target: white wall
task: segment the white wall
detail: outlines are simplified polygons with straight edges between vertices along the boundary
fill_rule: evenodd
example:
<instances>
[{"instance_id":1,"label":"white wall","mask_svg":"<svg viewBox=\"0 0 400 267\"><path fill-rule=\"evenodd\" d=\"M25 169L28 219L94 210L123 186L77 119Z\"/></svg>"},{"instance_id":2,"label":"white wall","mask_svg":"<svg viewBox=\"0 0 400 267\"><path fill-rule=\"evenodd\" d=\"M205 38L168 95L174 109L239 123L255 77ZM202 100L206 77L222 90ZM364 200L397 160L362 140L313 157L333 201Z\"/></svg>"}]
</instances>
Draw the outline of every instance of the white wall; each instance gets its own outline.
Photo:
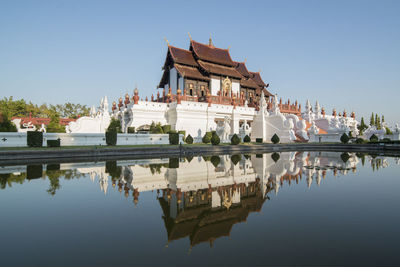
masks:
<instances>
[{"instance_id":1,"label":"white wall","mask_svg":"<svg viewBox=\"0 0 400 267\"><path fill-rule=\"evenodd\" d=\"M47 140L54 140L61 139L61 146L86 146L99 145L106 146L105 134L99 133L43 133L43 146L47 146ZM169 144L169 134L118 134L117 145L132 145L155 144ZM0 135L0 147L27 147L27 133L1 132ZM183 135L180 135L180 142L183 142Z\"/></svg>"},{"instance_id":2,"label":"white wall","mask_svg":"<svg viewBox=\"0 0 400 267\"><path fill-rule=\"evenodd\" d=\"M220 79L211 78L211 95L217 95L218 91L219 93L221 86L220 88L221 84Z\"/></svg>"}]
</instances>

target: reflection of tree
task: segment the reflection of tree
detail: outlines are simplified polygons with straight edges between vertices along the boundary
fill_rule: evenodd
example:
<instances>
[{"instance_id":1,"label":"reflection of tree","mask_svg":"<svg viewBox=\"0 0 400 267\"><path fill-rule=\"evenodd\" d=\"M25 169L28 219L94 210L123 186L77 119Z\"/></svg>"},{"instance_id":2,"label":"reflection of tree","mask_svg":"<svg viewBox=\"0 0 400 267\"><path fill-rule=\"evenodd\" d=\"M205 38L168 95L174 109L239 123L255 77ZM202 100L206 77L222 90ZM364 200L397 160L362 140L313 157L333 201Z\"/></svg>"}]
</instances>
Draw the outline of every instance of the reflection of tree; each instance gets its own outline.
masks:
<instances>
[{"instance_id":1,"label":"reflection of tree","mask_svg":"<svg viewBox=\"0 0 400 267\"><path fill-rule=\"evenodd\" d=\"M24 184L22 183L24 182L26 177L26 173L17 174L7 173L5 174L0 174L0 189L5 189L8 184L8 187L12 187L12 183Z\"/></svg>"},{"instance_id":2,"label":"reflection of tree","mask_svg":"<svg viewBox=\"0 0 400 267\"><path fill-rule=\"evenodd\" d=\"M46 191L51 195L55 195L56 191L61 187L59 183L59 178L53 177L49 177L50 185L49 189Z\"/></svg>"}]
</instances>

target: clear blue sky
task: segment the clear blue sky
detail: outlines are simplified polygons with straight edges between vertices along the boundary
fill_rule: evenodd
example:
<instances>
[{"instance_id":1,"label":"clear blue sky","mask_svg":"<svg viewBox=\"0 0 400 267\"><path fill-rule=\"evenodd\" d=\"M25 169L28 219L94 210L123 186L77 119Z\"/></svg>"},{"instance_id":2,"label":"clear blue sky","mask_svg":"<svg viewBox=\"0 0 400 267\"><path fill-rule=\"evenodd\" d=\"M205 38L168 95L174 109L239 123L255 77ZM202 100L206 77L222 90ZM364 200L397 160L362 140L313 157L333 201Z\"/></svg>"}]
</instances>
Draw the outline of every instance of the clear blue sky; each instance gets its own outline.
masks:
<instances>
[{"instance_id":1,"label":"clear blue sky","mask_svg":"<svg viewBox=\"0 0 400 267\"><path fill-rule=\"evenodd\" d=\"M0 95L26 99L38 104L72 102L98 106L101 96L108 95L110 103L128 92L132 94L134 87L138 86L141 97L153 93L160 79L167 49L164 37L168 39L172 45L185 48L189 46L188 31L194 40L206 43L211 32L215 46L225 48L229 46L233 60L243 61L246 57L248 69L255 71L261 70L264 81L270 84L270 91L286 99L297 100L304 104L307 98L314 104L317 98L330 114L334 106L339 111L356 111L357 115L369 116L372 111L384 114L387 121L400 122L400 1L191 1L38 1L0 0Z\"/></svg>"}]
</instances>

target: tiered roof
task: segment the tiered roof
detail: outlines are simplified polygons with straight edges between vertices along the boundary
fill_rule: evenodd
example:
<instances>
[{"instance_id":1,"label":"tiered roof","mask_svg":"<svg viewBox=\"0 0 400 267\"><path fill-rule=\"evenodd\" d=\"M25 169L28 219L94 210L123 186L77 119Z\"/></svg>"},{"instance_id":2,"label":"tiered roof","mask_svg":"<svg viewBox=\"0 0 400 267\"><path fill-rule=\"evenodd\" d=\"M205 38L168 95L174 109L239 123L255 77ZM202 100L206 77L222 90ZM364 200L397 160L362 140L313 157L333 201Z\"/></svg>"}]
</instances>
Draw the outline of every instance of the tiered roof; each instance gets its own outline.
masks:
<instances>
[{"instance_id":1,"label":"tiered roof","mask_svg":"<svg viewBox=\"0 0 400 267\"><path fill-rule=\"evenodd\" d=\"M228 49L223 49L215 47L211 42L207 45L191 40L189 50L179 48L168 45L168 51L166 60L164 66L164 72L159 85L160 88L168 81L168 67L171 66L175 67L179 74L185 77L207 81L210 81L210 74L225 76L240 80L241 86L246 88L255 89L259 94L263 90L265 95L269 96L273 95L266 90L269 84L265 84L261 77L259 72L249 72L244 62L236 62L232 60Z\"/></svg>"}]
</instances>

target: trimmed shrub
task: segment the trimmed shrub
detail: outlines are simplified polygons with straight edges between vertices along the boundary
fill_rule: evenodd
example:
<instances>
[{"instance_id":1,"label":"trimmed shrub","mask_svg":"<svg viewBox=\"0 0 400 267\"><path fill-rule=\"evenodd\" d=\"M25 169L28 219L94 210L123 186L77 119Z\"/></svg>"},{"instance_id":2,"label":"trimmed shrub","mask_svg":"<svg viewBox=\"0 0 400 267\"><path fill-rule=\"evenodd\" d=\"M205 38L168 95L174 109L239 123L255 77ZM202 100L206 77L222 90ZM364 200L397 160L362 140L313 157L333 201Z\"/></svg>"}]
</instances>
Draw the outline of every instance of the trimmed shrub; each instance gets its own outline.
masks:
<instances>
[{"instance_id":1,"label":"trimmed shrub","mask_svg":"<svg viewBox=\"0 0 400 267\"><path fill-rule=\"evenodd\" d=\"M210 160L214 167L217 167L220 163L220 157L218 156L212 156Z\"/></svg>"},{"instance_id":2,"label":"trimmed shrub","mask_svg":"<svg viewBox=\"0 0 400 267\"><path fill-rule=\"evenodd\" d=\"M27 143L29 147L42 147L43 143L43 132L32 131L28 131L27 134Z\"/></svg>"},{"instance_id":3,"label":"trimmed shrub","mask_svg":"<svg viewBox=\"0 0 400 267\"><path fill-rule=\"evenodd\" d=\"M106 144L109 146L115 146L117 143L117 131L113 130L109 131L107 131L105 135L106 135Z\"/></svg>"},{"instance_id":4,"label":"trimmed shrub","mask_svg":"<svg viewBox=\"0 0 400 267\"><path fill-rule=\"evenodd\" d=\"M235 165L237 165L237 164L241 159L241 155L237 154L236 155L232 155L231 158L232 163Z\"/></svg>"},{"instance_id":5,"label":"trimmed shrub","mask_svg":"<svg viewBox=\"0 0 400 267\"><path fill-rule=\"evenodd\" d=\"M188 144L193 144L193 139L190 134L186 137L185 142Z\"/></svg>"},{"instance_id":6,"label":"trimmed shrub","mask_svg":"<svg viewBox=\"0 0 400 267\"><path fill-rule=\"evenodd\" d=\"M34 179L41 178L43 174L43 167L40 163L39 165L28 165L26 169L27 180L28 179Z\"/></svg>"},{"instance_id":7,"label":"trimmed shrub","mask_svg":"<svg viewBox=\"0 0 400 267\"><path fill-rule=\"evenodd\" d=\"M213 134L211 138L211 141L212 145L219 145L220 143L220 139L218 135L217 134Z\"/></svg>"},{"instance_id":8,"label":"trimmed shrub","mask_svg":"<svg viewBox=\"0 0 400 267\"><path fill-rule=\"evenodd\" d=\"M360 138L357 138L355 141L355 143L359 144L363 144L365 142L364 139Z\"/></svg>"},{"instance_id":9,"label":"trimmed shrub","mask_svg":"<svg viewBox=\"0 0 400 267\"><path fill-rule=\"evenodd\" d=\"M128 127L127 129L127 133L131 134L135 133L135 127Z\"/></svg>"},{"instance_id":10,"label":"trimmed shrub","mask_svg":"<svg viewBox=\"0 0 400 267\"><path fill-rule=\"evenodd\" d=\"M347 152L343 152L345 153L342 153L340 157L341 157L342 161L345 163L349 160L350 156Z\"/></svg>"},{"instance_id":11,"label":"trimmed shrub","mask_svg":"<svg viewBox=\"0 0 400 267\"><path fill-rule=\"evenodd\" d=\"M343 133L341 137L340 138L340 139L343 144L347 144L348 143L350 139L348 135L345 133Z\"/></svg>"},{"instance_id":12,"label":"trimmed shrub","mask_svg":"<svg viewBox=\"0 0 400 267\"><path fill-rule=\"evenodd\" d=\"M189 163L193 160L193 156L187 156L186 159Z\"/></svg>"},{"instance_id":13,"label":"trimmed shrub","mask_svg":"<svg viewBox=\"0 0 400 267\"><path fill-rule=\"evenodd\" d=\"M271 138L271 142L274 144L278 144L280 141L280 139L277 134L274 134Z\"/></svg>"},{"instance_id":14,"label":"trimmed shrub","mask_svg":"<svg viewBox=\"0 0 400 267\"><path fill-rule=\"evenodd\" d=\"M60 147L60 139L56 139L58 140L47 140L47 146L50 147Z\"/></svg>"},{"instance_id":15,"label":"trimmed shrub","mask_svg":"<svg viewBox=\"0 0 400 267\"><path fill-rule=\"evenodd\" d=\"M263 139L261 138L256 138L256 143L263 143Z\"/></svg>"},{"instance_id":16,"label":"trimmed shrub","mask_svg":"<svg viewBox=\"0 0 400 267\"><path fill-rule=\"evenodd\" d=\"M370 141L373 142L378 142L379 141L378 137L374 134L370 137Z\"/></svg>"},{"instance_id":17,"label":"trimmed shrub","mask_svg":"<svg viewBox=\"0 0 400 267\"><path fill-rule=\"evenodd\" d=\"M169 133L171 130L171 125L163 125L162 127L163 133Z\"/></svg>"},{"instance_id":18,"label":"trimmed shrub","mask_svg":"<svg viewBox=\"0 0 400 267\"><path fill-rule=\"evenodd\" d=\"M169 168L179 168L179 158L169 158Z\"/></svg>"},{"instance_id":19,"label":"trimmed shrub","mask_svg":"<svg viewBox=\"0 0 400 267\"><path fill-rule=\"evenodd\" d=\"M170 145L178 145L179 143L179 134L177 133L171 133L170 131L169 136L169 141Z\"/></svg>"},{"instance_id":20,"label":"trimmed shrub","mask_svg":"<svg viewBox=\"0 0 400 267\"><path fill-rule=\"evenodd\" d=\"M202 141L203 143L207 144L211 142L211 138L212 136L211 132L205 132L207 133L203 136Z\"/></svg>"},{"instance_id":21,"label":"trimmed shrub","mask_svg":"<svg viewBox=\"0 0 400 267\"><path fill-rule=\"evenodd\" d=\"M238 134L234 134L231 139L231 144L233 145L237 145L239 144L241 140L240 139L237 135Z\"/></svg>"},{"instance_id":22,"label":"trimmed shrub","mask_svg":"<svg viewBox=\"0 0 400 267\"><path fill-rule=\"evenodd\" d=\"M243 142L246 143L252 142L251 141L251 140L249 136L247 135L243 138Z\"/></svg>"},{"instance_id":23,"label":"trimmed shrub","mask_svg":"<svg viewBox=\"0 0 400 267\"><path fill-rule=\"evenodd\" d=\"M112 118L110 123L107 129L107 133L109 131L115 131L117 133L122 133L121 124L121 123L118 119Z\"/></svg>"},{"instance_id":24,"label":"trimmed shrub","mask_svg":"<svg viewBox=\"0 0 400 267\"><path fill-rule=\"evenodd\" d=\"M271 154L271 158L275 161L273 162L277 162L280 158L280 155L276 152L275 152Z\"/></svg>"}]
</instances>

